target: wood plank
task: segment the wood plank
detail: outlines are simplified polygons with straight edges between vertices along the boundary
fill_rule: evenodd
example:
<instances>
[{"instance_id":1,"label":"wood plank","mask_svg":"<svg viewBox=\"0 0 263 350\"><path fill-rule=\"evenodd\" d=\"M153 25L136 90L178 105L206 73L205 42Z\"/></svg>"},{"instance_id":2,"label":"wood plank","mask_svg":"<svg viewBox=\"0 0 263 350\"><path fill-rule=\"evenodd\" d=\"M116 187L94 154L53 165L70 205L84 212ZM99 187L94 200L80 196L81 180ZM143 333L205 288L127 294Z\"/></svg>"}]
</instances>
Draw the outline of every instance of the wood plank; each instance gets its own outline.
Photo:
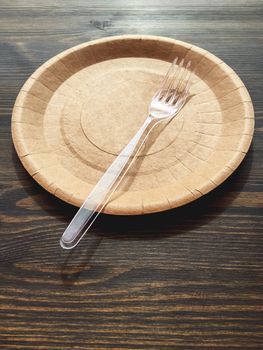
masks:
<instances>
[{"instance_id":1,"label":"wood plank","mask_svg":"<svg viewBox=\"0 0 263 350\"><path fill-rule=\"evenodd\" d=\"M212 1L204 0L185 0L178 2L171 0L120 1L70 0L65 1L1 0L0 5L0 150L0 340L0 349L55 349L203 349L259 349L263 347L262 321L262 201L262 144L263 112L262 85L263 81L262 30L263 3L259 0ZM136 33L168 36L193 43L213 52L236 70L248 88L254 104L256 119L255 135L251 149L238 170L219 188L190 205L168 212L141 217L121 217L101 216L90 235L72 252L62 251L58 243L61 233L76 210L54 198L37 185L23 169L12 146L10 123L12 108L17 94L26 78L43 62L64 49L95 38L126 33Z\"/></svg>"}]
</instances>

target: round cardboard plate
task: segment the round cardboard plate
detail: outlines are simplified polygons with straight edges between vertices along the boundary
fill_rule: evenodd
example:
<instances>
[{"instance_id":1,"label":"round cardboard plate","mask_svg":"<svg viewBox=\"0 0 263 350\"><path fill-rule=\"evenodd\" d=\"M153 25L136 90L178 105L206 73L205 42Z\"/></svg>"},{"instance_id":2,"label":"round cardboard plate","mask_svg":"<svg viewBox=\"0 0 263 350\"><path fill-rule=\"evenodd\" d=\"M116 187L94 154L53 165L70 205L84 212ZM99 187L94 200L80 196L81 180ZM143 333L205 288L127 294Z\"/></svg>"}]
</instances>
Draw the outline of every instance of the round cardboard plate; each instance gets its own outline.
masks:
<instances>
[{"instance_id":1,"label":"round cardboard plate","mask_svg":"<svg viewBox=\"0 0 263 350\"><path fill-rule=\"evenodd\" d=\"M190 202L212 190L225 180L238 166L248 150L252 139L254 127L254 115L251 99L243 83L234 71L221 60L207 51L187 43L168 38L151 36L128 35L101 39L88 42L69 49L53 57L34 72L23 86L16 100L12 117L12 136L17 153L27 171L44 188L61 199L76 206L80 206L94 186L120 151L136 132L146 118L149 102L174 57L189 59L195 68L189 99L179 114L169 123L162 123L150 136L141 154L108 204L103 211L112 214L142 214L161 211L177 207Z\"/></svg>"}]
</instances>

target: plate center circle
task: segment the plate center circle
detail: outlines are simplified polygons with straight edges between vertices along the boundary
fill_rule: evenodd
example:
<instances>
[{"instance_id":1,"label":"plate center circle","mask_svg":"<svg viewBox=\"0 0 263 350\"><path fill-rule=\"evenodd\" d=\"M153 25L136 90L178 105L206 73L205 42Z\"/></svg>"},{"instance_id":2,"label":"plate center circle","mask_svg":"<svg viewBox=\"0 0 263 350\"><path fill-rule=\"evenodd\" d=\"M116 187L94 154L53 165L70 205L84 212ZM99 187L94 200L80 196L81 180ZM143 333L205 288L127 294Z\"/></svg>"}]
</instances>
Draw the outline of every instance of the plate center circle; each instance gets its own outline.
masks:
<instances>
[{"instance_id":1,"label":"plate center circle","mask_svg":"<svg viewBox=\"0 0 263 350\"><path fill-rule=\"evenodd\" d=\"M97 79L93 79L91 89L88 91L86 100L84 102L81 114L81 126L85 135L91 143L101 150L109 154L118 155L123 148L135 134L143 123L148 114L148 107L152 97L157 90L166 68L166 62L154 60L149 61L156 61L156 67L151 63L151 68L147 68L147 64L137 59L137 66L134 60L130 66L128 59L123 59L123 63L127 63L120 66L120 62L113 61L109 64L105 73L105 66L103 70L104 75L98 75ZM175 138L181 127L180 123L172 123L169 127L169 135L172 137L167 137L167 132L156 133L156 139L149 148L142 150L141 155L147 155L159 152L169 146L173 138Z\"/></svg>"}]
</instances>

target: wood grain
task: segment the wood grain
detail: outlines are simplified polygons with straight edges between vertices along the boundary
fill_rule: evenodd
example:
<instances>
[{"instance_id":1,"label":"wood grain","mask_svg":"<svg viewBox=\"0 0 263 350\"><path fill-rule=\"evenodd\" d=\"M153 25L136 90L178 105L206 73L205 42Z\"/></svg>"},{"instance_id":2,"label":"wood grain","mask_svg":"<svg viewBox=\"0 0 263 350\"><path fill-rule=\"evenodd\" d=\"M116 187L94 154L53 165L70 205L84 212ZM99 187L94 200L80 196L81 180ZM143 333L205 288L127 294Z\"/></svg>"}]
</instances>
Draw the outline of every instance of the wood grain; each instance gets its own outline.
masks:
<instances>
[{"instance_id":1,"label":"wood grain","mask_svg":"<svg viewBox=\"0 0 263 350\"><path fill-rule=\"evenodd\" d=\"M263 348L262 315L262 136L262 118L263 104L261 87L263 82L262 51L262 2L241 0L215 2L186 0L177 2L171 0L157 1L64 1L1 1L0 6L0 101L0 150L1 217L0 240L0 349L164 349L259 349ZM17 157L12 144L10 127L12 109L16 96L27 77L44 61L67 48L95 38L126 33L162 35L193 43L214 53L236 70L250 92L255 109L256 125L253 143L243 163L227 182L214 191L189 205L175 210L143 217L115 217L104 215L97 222L92 232L72 254L61 250L58 243L61 234L76 209L61 202L40 188L25 171Z\"/></svg>"}]
</instances>

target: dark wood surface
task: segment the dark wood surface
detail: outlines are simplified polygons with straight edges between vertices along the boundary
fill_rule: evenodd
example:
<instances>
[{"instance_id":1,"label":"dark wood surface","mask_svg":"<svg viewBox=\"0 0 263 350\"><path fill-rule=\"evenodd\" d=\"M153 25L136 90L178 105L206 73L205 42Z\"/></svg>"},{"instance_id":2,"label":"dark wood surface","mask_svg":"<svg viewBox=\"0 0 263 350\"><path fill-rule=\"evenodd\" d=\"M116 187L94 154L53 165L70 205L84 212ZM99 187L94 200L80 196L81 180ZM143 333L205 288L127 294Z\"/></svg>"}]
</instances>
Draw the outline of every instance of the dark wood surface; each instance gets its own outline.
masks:
<instances>
[{"instance_id":1,"label":"dark wood surface","mask_svg":"<svg viewBox=\"0 0 263 350\"><path fill-rule=\"evenodd\" d=\"M259 349L263 349L262 256L262 132L263 102L262 95L263 73L262 30L263 4L261 0L215 1L198 0L126 1L119 0L107 1L64 1L0 0L0 7L0 195L0 349L86 349ZM91 39L112 35L137 33L167 36L193 43L211 51L233 67L243 80L251 94L255 108L256 126L253 144L241 166L223 185L205 197L185 207L160 214L141 217L121 217L101 216L90 235L72 252L62 250L57 241L76 209L65 204L48 194L33 181L20 164L11 142L10 121L14 100L26 78L45 60L65 49Z\"/></svg>"}]
</instances>

